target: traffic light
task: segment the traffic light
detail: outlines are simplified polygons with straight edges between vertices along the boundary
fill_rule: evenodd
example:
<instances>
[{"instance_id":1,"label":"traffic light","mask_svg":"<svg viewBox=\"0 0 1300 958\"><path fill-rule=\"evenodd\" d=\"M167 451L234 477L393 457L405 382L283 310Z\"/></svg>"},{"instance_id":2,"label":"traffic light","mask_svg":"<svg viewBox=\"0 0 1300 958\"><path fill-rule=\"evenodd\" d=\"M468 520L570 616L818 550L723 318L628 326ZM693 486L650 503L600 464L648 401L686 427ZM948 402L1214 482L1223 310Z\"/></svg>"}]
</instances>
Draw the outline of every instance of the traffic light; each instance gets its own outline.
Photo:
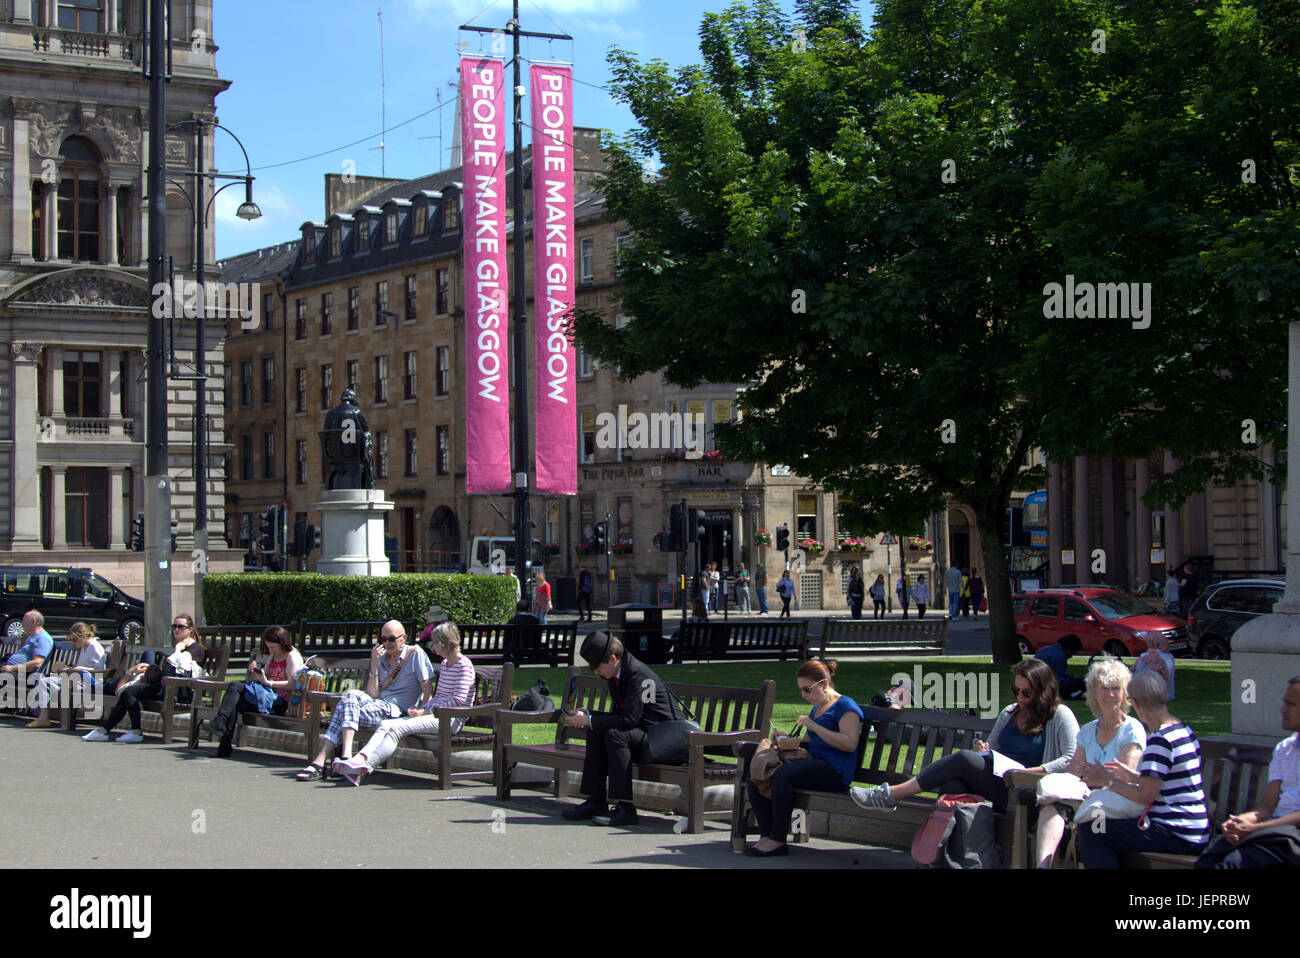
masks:
<instances>
[{"instance_id":1,"label":"traffic light","mask_svg":"<svg viewBox=\"0 0 1300 958\"><path fill-rule=\"evenodd\" d=\"M1029 545L1029 537L1023 526L1023 520L1024 512L1023 508L1012 506L1008 508L1007 519L1002 524L1006 545L1013 547L1023 547Z\"/></svg>"},{"instance_id":2,"label":"traffic light","mask_svg":"<svg viewBox=\"0 0 1300 958\"><path fill-rule=\"evenodd\" d=\"M179 521L175 518L170 519L170 549L173 554L177 551L177 544Z\"/></svg>"},{"instance_id":3,"label":"traffic light","mask_svg":"<svg viewBox=\"0 0 1300 958\"><path fill-rule=\"evenodd\" d=\"M690 508L688 514L688 541L695 542L702 540L705 534L705 529L702 516L702 510L695 508Z\"/></svg>"},{"instance_id":4,"label":"traffic light","mask_svg":"<svg viewBox=\"0 0 1300 958\"><path fill-rule=\"evenodd\" d=\"M595 524L591 540L591 545L592 551L596 554L604 554L608 549L608 523L604 521Z\"/></svg>"},{"instance_id":5,"label":"traffic light","mask_svg":"<svg viewBox=\"0 0 1300 958\"><path fill-rule=\"evenodd\" d=\"M306 539L308 522L304 519L297 519L294 525L292 537L287 547L287 556L303 556L307 554L307 546Z\"/></svg>"},{"instance_id":6,"label":"traffic light","mask_svg":"<svg viewBox=\"0 0 1300 958\"><path fill-rule=\"evenodd\" d=\"M144 512L138 512L132 521L129 548L133 551L139 552L144 551Z\"/></svg>"},{"instance_id":7,"label":"traffic light","mask_svg":"<svg viewBox=\"0 0 1300 958\"><path fill-rule=\"evenodd\" d=\"M682 538L683 534L683 507L679 504L675 504L670 507L670 515L669 522L664 539L663 551L678 552L683 551L684 545Z\"/></svg>"},{"instance_id":8,"label":"traffic light","mask_svg":"<svg viewBox=\"0 0 1300 958\"><path fill-rule=\"evenodd\" d=\"M313 524L307 524L306 538L307 550L309 552L317 550L321 548L321 530Z\"/></svg>"},{"instance_id":9,"label":"traffic light","mask_svg":"<svg viewBox=\"0 0 1300 958\"><path fill-rule=\"evenodd\" d=\"M788 528L784 525L776 527L776 549L780 551L788 551L790 545Z\"/></svg>"},{"instance_id":10,"label":"traffic light","mask_svg":"<svg viewBox=\"0 0 1300 958\"><path fill-rule=\"evenodd\" d=\"M271 505L260 515L259 534L257 545L260 551L267 554L276 552L277 529L279 524L278 506Z\"/></svg>"}]
</instances>

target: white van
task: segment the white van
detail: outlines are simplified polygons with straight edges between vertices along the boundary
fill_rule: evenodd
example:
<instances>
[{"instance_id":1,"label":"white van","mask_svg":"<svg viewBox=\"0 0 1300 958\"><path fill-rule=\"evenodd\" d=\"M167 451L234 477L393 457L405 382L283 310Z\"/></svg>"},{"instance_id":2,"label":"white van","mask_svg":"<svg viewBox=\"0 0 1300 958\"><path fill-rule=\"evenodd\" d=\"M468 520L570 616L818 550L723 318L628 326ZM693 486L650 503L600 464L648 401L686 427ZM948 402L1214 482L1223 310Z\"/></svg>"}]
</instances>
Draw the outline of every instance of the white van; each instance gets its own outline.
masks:
<instances>
[{"instance_id":1,"label":"white van","mask_svg":"<svg viewBox=\"0 0 1300 958\"><path fill-rule=\"evenodd\" d=\"M515 568L515 537L475 536L472 543L468 568L469 574L499 574L504 572L506 568ZM540 569L544 567L545 557L541 541L535 538L533 542L533 569Z\"/></svg>"}]
</instances>

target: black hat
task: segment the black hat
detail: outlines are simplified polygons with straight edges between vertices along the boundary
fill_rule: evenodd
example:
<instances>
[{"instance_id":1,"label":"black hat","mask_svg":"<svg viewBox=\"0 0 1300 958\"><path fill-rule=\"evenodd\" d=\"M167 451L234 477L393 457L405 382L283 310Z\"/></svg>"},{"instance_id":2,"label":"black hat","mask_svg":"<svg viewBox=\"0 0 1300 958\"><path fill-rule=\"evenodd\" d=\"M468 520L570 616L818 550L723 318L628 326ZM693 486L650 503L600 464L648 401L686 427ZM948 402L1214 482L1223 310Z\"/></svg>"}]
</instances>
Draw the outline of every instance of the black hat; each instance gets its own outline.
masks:
<instances>
[{"instance_id":1,"label":"black hat","mask_svg":"<svg viewBox=\"0 0 1300 958\"><path fill-rule=\"evenodd\" d=\"M580 651L580 655L590 668L594 669L608 660L610 645L612 637L608 631L600 630L591 633L584 638Z\"/></svg>"}]
</instances>

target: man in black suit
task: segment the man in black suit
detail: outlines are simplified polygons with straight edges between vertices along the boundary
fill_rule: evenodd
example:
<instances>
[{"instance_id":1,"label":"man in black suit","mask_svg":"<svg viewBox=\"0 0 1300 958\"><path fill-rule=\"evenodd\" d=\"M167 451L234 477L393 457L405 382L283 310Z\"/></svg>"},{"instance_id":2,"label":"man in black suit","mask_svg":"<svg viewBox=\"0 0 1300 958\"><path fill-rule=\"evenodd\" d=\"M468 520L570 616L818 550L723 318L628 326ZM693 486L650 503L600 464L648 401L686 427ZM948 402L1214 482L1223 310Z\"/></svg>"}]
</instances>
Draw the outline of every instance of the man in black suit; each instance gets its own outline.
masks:
<instances>
[{"instance_id":1,"label":"man in black suit","mask_svg":"<svg viewBox=\"0 0 1300 958\"><path fill-rule=\"evenodd\" d=\"M580 656L597 674L608 680L612 713L575 711L561 719L571 726L589 729L580 790L588 799L563 813L568 820L592 819L592 824L626 826L638 824L638 817L632 799L632 763L642 755L648 727L657 723L673 720L667 687L653 671L626 652L621 642L606 631L596 631L584 638ZM617 803L611 815L609 801Z\"/></svg>"}]
</instances>

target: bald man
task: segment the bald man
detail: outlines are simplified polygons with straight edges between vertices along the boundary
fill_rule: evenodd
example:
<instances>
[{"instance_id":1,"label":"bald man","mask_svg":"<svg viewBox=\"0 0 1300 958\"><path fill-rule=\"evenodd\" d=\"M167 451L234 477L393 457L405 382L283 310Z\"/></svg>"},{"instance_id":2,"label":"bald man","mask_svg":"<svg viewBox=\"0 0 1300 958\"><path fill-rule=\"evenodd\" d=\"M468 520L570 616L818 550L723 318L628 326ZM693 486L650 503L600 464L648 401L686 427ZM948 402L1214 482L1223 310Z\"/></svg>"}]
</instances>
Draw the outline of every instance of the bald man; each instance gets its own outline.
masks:
<instances>
[{"instance_id":1,"label":"bald man","mask_svg":"<svg viewBox=\"0 0 1300 958\"><path fill-rule=\"evenodd\" d=\"M324 771L337 749L343 759L350 759L353 739L357 729L377 727L385 720L406 715L408 709L432 698L433 667L422 648L407 645L404 625L392 619L381 628L381 643L372 650L365 690L348 690L334 708L330 724L323 736L324 741L316 757L296 777L303 782L324 778Z\"/></svg>"},{"instance_id":2,"label":"bald man","mask_svg":"<svg viewBox=\"0 0 1300 958\"><path fill-rule=\"evenodd\" d=\"M19 650L10 655L0 670L6 673L21 673L29 677L41 669L46 657L53 651L53 639L44 628L44 619L42 613L31 609L23 616L22 625L26 638Z\"/></svg>"}]
</instances>

